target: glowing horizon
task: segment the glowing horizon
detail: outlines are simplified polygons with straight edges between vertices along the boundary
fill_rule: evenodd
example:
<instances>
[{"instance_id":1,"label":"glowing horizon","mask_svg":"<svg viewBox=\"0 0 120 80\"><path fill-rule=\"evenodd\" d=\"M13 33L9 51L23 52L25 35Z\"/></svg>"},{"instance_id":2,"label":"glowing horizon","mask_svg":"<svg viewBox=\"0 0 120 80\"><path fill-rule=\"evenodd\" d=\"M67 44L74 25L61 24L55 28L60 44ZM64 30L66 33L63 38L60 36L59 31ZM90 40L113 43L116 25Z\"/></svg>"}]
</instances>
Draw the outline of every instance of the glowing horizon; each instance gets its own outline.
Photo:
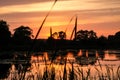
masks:
<instances>
[{"instance_id":1,"label":"glowing horizon","mask_svg":"<svg viewBox=\"0 0 120 80\"><path fill-rule=\"evenodd\" d=\"M94 30L97 34L98 36L103 35L107 36L107 35L111 34L115 34L118 31L120 31L120 9L119 5L120 1L119 0L111 1L106 0L102 1L96 0L58 0L58 1L50 14L47 20L40 33L39 38L48 38L49 32L49 28L52 27L54 33L55 32L63 30L64 31L68 26L67 33L68 40L74 26L74 20L71 22L69 26L68 25L69 20L70 22L71 17L75 15L76 13L78 16L78 30L82 29L85 30L85 29L90 30ZM25 1L21 1L17 2L17 0L13 0L4 2L5 1L1 0L0 3L0 19L7 21L10 26L10 30L13 34L13 29L14 29L22 25L27 26L28 26L33 29L33 34L35 35L42 21L52 5L54 1L46 0L45 1L41 0L33 1L35 0Z\"/></svg>"}]
</instances>

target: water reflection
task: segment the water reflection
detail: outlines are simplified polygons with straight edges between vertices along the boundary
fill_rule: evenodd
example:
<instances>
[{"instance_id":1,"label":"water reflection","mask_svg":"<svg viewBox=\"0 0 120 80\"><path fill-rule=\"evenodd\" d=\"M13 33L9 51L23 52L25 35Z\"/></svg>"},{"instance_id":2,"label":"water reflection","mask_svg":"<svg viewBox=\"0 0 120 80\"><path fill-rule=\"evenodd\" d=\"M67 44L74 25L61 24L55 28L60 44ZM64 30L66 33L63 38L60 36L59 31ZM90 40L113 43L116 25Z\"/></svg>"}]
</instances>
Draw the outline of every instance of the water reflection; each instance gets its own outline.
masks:
<instances>
[{"instance_id":1,"label":"water reflection","mask_svg":"<svg viewBox=\"0 0 120 80\"><path fill-rule=\"evenodd\" d=\"M10 70L11 64L0 64L0 80L8 77L10 73L9 68Z\"/></svg>"},{"instance_id":2,"label":"water reflection","mask_svg":"<svg viewBox=\"0 0 120 80\"><path fill-rule=\"evenodd\" d=\"M116 60L120 60L119 59L115 53L114 54L114 50L113 52L110 51L109 53L108 49L106 52L105 50L104 58L102 59L107 60L112 60L110 61L114 60L112 61ZM119 54L119 53L118 52L118 54Z\"/></svg>"},{"instance_id":3,"label":"water reflection","mask_svg":"<svg viewBox=\"0 0 120 80\"><path fill-rule=\"evenodd\" d=\"M96 51L94 50L80 50L77 55L79 56L76 56L76 61L77 59L78 64L83 65L90 65L88 64L94 65L96 62L98 57Z\"/></svg>"},{"instance_id":4,"label":"water reflection","mask_svg":"<svg viewBox=\"0 0 120 80\"><path fill-rule=\"evenodd\" d=\"M37 52L31 55L31 58L27 58L27 57L24 52L24 54L15 54L14 60L12 60L10 59L9 61L3 60L0 65L0 79L4 79L7 78L11 80L11 79L15 79L19 80L21 76L23 76L24 71L26 71L26 75L25 78L28 79L42 79L48 76L52 76L52 78L59 78L58 80L60 80L60 76L61 77L63 77L64 71L65 67L66 68L66 72L64 73L70 73L71 75L73 68L76 71L89 71L89 68L92 69L92 73L95 74L96 74L96 69L97 71L102 70L106 70L107 65L109 67L113 66L112 67L111 69L118 67L120 64L120 52L118 49L117 51L113 50L87 50L83 49L85 50L69 50L63 51L61 50L56 52L56 53L53 51L41 52ZM81 76L76 73L77 77L80 78ZM11 64L4 64L2 63L7 63L6 62ZM101 69L99 65L103 66L102 67L102 69ZM54 56L56 58L51 58ZM78 73L81 74L81 73L82 72ZM11 66L12 63L12 68ZM86 74L85 72L84 74Z\"/></svg>"}]
</instances>

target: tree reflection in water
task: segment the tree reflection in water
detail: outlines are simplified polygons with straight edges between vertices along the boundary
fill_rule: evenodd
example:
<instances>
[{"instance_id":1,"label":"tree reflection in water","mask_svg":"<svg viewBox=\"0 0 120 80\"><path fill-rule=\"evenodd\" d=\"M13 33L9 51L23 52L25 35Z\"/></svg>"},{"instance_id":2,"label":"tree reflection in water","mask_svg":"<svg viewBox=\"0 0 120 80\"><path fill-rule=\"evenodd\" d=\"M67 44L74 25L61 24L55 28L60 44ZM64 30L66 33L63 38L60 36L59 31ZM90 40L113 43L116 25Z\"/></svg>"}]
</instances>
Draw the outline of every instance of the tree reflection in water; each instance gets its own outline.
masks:
<instances>
[{"instance_id":1,"label":"tree reflection in water","mask_svg":"<svg viewBox=\"0 0 120 80\"><path fill-rule=\"evenodd\" d=\"M71 75L75 75L69 78L74 78L74 76L78 76L76 78L80 79L82 75L86 76L86 70L89 73L93 73L88 76L92 78L94 75L96 78L96 80L98 80L102 75L100 75L99 72L104 73L108 74L106 70L111 69L109 70L113 69L115 70L114 73L120 70L116 70L118 67L119 69L119 61L115 61L115 59L119 60L118 59L117 55L119 56L118 52L117 50L117 54L116 54L113 55L112 53L115 53L113 51L111 52L103 50L104 51L91 50L87 50L83 49L85 50L81 50L73 51L75 50L70 51L70 50L65 51L61 50L57 52L55 58L51 58L55 55L51 52L53 51L43 52L37 52L32 55L30 60L29 62L31 63L27 64L26 63L26 58L22 58L18 59L17 57L16 62L11 62L14 64L14 68L15 67L13 72L10 72L9 70L11 66L12 65L6 64L8 65L2 64L0 64L0 79L2 79L2 80L6 78L6 79L11 80L11 79L20 80L20 77L24 76L21 74L25 71L24 69L26 66L27 70L25 75L25 79L28 80L28 79L31 80L31 79L36 80L36 79L39 80L52 78L50 79L54 80L60 80L63 78L63 74L65 73L69 76L67 78ZM98 63L98 58L99 60L103 70L100 70L100 65ZM114 61L105 61L111 58L114 58ZM111 63L116 64L118 65L114 66L111 67ZM106 66L104 66L108 64L109 63L110 65ZM66 72L63 71L65 71L64 68L66 69ZM116 73L114 76L117 75ZM103 73L104 77L105 75ZM9 76L13 75L12 76L12 77ZM101 76L99 77L98 77L99 75ZM51 60L54 59L53 61ZM109 55L108 57L108 53ZM89 68L90 66L90 70ZM81 75L79 75L80 73ZM60 77L61 79L59 79ZM97 72L97 75L96 74ZM108 77L109 79L109 76Z\"/></svg>"},{"instance_id":2,"label":"tree reflection in water","mask_svg":"<svg viewBox=\"0 0 120 80\"><path fill-rule=\"evenodd\" d=\"M9 76L10 72L9 70L11 66L11 64L0 64L0 80L3 79L7 78Z\"/></svg>"}]
</instances>

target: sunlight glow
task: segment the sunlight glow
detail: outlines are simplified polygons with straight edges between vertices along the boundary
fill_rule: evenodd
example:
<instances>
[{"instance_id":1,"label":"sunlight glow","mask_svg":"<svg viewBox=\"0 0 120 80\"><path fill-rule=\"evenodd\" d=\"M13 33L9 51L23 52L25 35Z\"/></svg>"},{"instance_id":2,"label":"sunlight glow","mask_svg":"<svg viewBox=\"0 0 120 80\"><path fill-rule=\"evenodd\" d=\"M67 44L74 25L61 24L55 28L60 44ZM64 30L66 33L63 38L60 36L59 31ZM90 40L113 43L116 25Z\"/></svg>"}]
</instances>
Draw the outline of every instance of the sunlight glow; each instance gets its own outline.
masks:
<instances>
[{"instance_id":1,"label":"sunlight glow","mask_svg":"<svg viewBox=\"0 0 120 80\"><path fill-rule=\"evenodd\" d=\"M49 31L49 27L51 27L53 28L53 32L62 31L60 30L64 31L68 25L68 23L72 16L76 14L78 15L78 30L83 29L91 30L95 30L99 36L102 35L108 36L108 34L113 34L119 30L120 29L119 26L120 17L119 13L120 13L119 5L114 3L113 1L109 1L87 0L58 0L51 12L43 27L44 31L41 31L39 38L48 38ZM54 2L54 0L52 1L48 1L35 3L23 4L18 4L20 5L15 4L11 5L7 5L0 7L0 18L7 21L10 26L11 33L17 27L18 27L21 25L26 25L32 28L33 30L33 35L36 35L36 33L42 21L47 13ZM67 30L67 38L68 40L71 33L74 26L74 19L71 24L69 26ZM115 3L120 2L116 0Z\"/></svg>"},{"instance_id":2,"label":"sunlight glow","mask_svg":"<svg viewBox=\"0 0 120 80\"><path fill-rule=\"evenodd\" d=\"M104 55L104 59L107 60L114 60L118 59L116 55L111 53L110 54L108 50L106 50Z\"/></svg>"},{"instance_id":3,"label":"sunlight glow","mask_svg":"<svg viewBox=\"0 0 120 80\"><path fill-rule=\"evenodd\" d=\"M107 60L116 60L117 58L115 54L107 54L107 52L104 56L104 59Z\"/></svg>"},{"instance_id":4,"label":"sunlight glow","mask_svg":"<svg viewBox=\"0 0 120 80\"><path fill-rule=\"evenodd\" d=\"M78 10L86 10L95 9L99 9L103 8L104 10L105 7L98 3L99 4L90 3L86 1L88 0L82 0L78 1L80 0L73 1L75 0L71 0L69 1L59 1L55 6L53 10L54 11L63 11ZM17 12L28 12L43 11L49 11L50 10L50 6L52 6L52 3L50 2L45 2L43 3L37 3L29 4L17 5L9 6L1 7L0 10L1 11L0 14L10 13ZM110 8L113 6L109 5L108 8Z\"/></svg>"},{"instance_id":5,"label":"sunlight glow","mask_svg":"<svg viewBox=\"0 0 120 80\"><path fill-rule=\"evenodd\" d=\"M77 55L77 56L81 57L82 55L82 50L80 50Z\"/></svg>"},{"instance_id":6,"label":"sunlight glow","mask_svg":"<svg viewBox=\"0 0 120 80\"><path fill-rule=\"evenodd\" d=\"M69 60L75 60L75 58L73 54L74 53L68 52L67 57L66 55L68 61Z\"/></svg>"}]
</instances>

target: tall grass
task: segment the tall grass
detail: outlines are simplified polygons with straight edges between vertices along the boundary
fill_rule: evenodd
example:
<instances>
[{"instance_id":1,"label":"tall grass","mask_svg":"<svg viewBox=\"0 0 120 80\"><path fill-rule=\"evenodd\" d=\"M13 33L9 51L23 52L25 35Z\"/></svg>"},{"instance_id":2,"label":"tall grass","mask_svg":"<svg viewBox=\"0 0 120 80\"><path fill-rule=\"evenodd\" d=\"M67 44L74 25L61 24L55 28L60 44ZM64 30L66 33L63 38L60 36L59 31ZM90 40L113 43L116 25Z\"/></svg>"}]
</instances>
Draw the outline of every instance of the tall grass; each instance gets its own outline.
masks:
<instances>
[{"instance_id":1,"label":"tall grass","mask_svg":"<svg viewBox=\"0 0 120 80\"><path fill-rule=\"evenodd\" d=\"M67 71L66 66L67 62L67 58L65 58L65 61L63 74L63 80L67 80Z\"/></svg>"},{"instance_id":2,"label":"tall grass","mask_svg":"<svg viewBox=\"0 0 120 80\"><path fill-rule=\"evenodd\" d=\"M120 80L120 64L117 69L117 74L118 80Z\"/></svg>"},{"instance_id":3,"label":"tall grass","mask_svg":"<svg viewBox=\"0 0 120 80\"><path fill-rule=\"evenodd\" d=\"M46 20L51 12L57 1L58 0L55 0L53 4L48 12L42 22L40 26L34 39L32 44L31 45L31 46L27 53L27 56L29 56L31 51L34 49L34 45L36 44L36 40L42 28L46 21ZM20 80L24 80L26 74L27 68L25 65L24 69L21 74L23 75L21 77ZM28 61L28 63L29 63L29 62Z\"/></svg>"},{"instance_id":4,"label":"tall grass","mask_svg":"<svg viewBox=\"0 0 120 80\"><path fill-rule=\"evenodd\" d=\"M56 66L55 68L54 65L55 64L49 65L50 64L45 64L43 72L42 72L40 68L42 65L43 64L39 65L36 65L37 72L35 74L30 71L26 72L26 76L25 76L24 80L120 80L120 67L119 65L115 71L114 68L114 67L106 65L105 64L104 69L102 72L99 66L96 66L92 68L88 68L84 69L84 67L78 65L76 68L75 64L76 65L75 63L71 63L71 66L66 64L68 64L65 60L65 64L63 65L59 65L58 63L58 66L62 66L64 67L60 69L62 70L57 70ZM15 74L8 79L10 80L19 80L25 75L21 74L24 72L20 71L22 72L17 73L19 72L13 73ZM94 70L95 74L93 76L93 71L92 71L94 68L95 72ZM69 67L71 68L68 68Z\"/></svg>"},{"instance_id":5,"label":"tall grass","mask_svg":"<svg viewBox=\"0 0 120 80\"><path fill-rule=\"evenodd\" d=\"M69 69L69 80L74 80L75 79L75 75L73 63L71 63L72 69Z\"/></svg>"},{"instance_id":6,"label":"tall grass","mask_svg":"<svg viewBox=\"0 0 120 80\"><path fill-rule=\"evenodd\" d=\"M43 56L43 62L39 62L39 57L37 57L36 62L30 64L32 64L29 69L28 69L27 65L20 65L17 70L14 71L16 72L11 72L11 77L7 77L9 78L6 80L23 80L21 79L26 80L120 80L120 64L119 66L109 65L104 65L100 64L100 61L98 61L98 65L91 66L87 65L88 66L82 66L78 64L74 61L68 60L66 56L62 61L65 63L63 64L55 64L54 61L48 62L50 61L48 58L47 60L45 56ZM32 73L32 68L33 64L36 71L37 72L33 71ZM25 68L27 69L25 76L23 73ZM23 66L27 66L26 67L25 67Z\"/></svg>"}]
</instances>

